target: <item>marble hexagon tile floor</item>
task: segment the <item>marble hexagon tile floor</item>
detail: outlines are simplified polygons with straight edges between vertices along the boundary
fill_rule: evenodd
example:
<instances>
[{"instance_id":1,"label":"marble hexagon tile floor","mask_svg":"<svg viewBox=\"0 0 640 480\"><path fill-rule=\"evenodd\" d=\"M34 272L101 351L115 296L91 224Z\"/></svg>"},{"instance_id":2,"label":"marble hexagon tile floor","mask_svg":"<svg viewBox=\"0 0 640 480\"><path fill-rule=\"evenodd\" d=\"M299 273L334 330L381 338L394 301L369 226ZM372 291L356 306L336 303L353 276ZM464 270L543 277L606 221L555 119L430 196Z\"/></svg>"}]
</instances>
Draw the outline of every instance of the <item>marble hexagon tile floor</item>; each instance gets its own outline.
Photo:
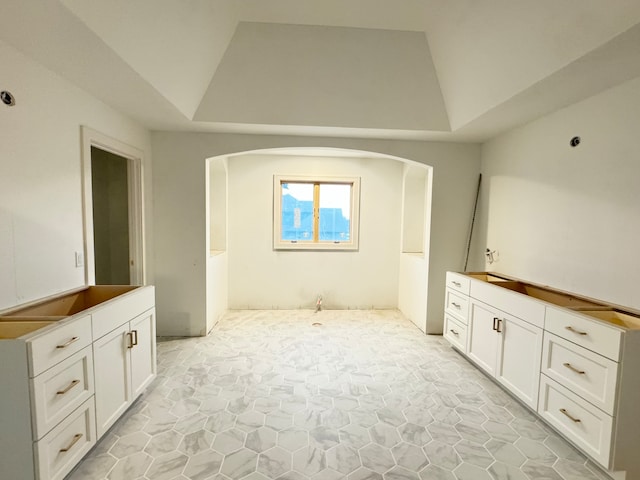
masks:
<instances>
[{"instance_id":1,"label":"marble hexagon tile floor","mask_svg":"<svg viewBox=\"0 0 640 480\"><path fill-rule=\"evenodd\" d=\"M231 480L457 480L599 480L608 478L528 411L451 349L441 336L425 336L397 311L233 311L224 316L208 337L169 340L158 343L158 378L145 394L84 459L68 479Z\"/></svg>"}]
</instances>

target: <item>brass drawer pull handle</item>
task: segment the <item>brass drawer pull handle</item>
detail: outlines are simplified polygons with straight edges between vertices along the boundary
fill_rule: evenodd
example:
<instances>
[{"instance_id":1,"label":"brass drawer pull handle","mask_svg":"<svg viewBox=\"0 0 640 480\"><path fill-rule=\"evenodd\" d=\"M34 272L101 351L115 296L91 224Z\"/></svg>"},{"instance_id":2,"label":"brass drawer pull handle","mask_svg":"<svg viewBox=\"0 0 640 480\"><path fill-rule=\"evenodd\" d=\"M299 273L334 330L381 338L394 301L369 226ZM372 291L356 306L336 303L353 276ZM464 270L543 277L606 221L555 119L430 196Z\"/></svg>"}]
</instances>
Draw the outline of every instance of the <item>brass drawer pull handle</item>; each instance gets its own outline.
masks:
<instances>
[{"instance_id":1,"label":"brass drawer pull handle","mask_svg":"<svg viewBox=\"0 0 640 480\"><path fill-rule=\"evenodd\" d=\"M127 348L129 349L133 348L134 344L133 339L133 333L131 332L127 332L126 334L129 339L129 344L128 342Z\"/></svg>"},{"instance_id":2,"label":"brass drawer pull handle","mask_svg":"<svg viewBox=\"0 0 640 480\"><path fill-rule=\"evenodd\" d=\"M76 336L74 337L73 337L68 341L65 343L61 345L57 345L56 348L58 349L62 349L67 347L78 340L80 338Z\"/></svg>"},{"instance_id":3,"label":"brass drawer pull handle","mask_svg":"<svg viewBox=\"0 0 640 480\"><path fill-rule=\"evenodd\" d=\"M574 422L577 423L581 422L581 420L574 417L568 413L566 409L562 408L558 410Z\"/></svg>"},{"instance_id":4,"label":"brass drawer pull handle","mask_svg":"<svg viewBox=\"0 0 640 480\"><path fill-rule=\"evenodd\" d=\"M453 284L458 287L461 287L461 283L456 281L452 281Z\"/></svg>"},{"instance_id":5,"label":"brass drawer pull handle","mask_svg":"<svg viewBox=\"0 0 640 480\"><path fill-rule=\"evenodd\" d=\"M451 302L451 303L455 308L460 309L461 307L460 305L454 302Z\"/></svg>"},{"instance_id":6,"label":"brass drawer pull handle","mask_svg":"<svg viewBox=\"0 0 640 480\"><path fill-rule=\"evenodd\" d=\"M503 319L497 319L497 325L496 332L498 333L502 333L501 327Z\"/></svg>"},{"instance_id":7,"label":"brass drawer pull handle","mask_svg":"<svg viewBox=\"0 0 640 480\"><path fill-rule=\"evenodd\" d=\"M585 335L589 334L587 332L583 332L575 329L571 326L566 326L565 329L579 335Z\"/></svg>"},{"instance_id":8,"label":"brass drawer pull handle","mask_svg":"<svg viewBox=\"0 0 640 480\"><path fill-rule=\"evenodd\" d=\"M138 344L138 334L137 330L132 330L133 336L133 346L139 345Z\"/></svg>"},{"instance_id":9,"label":"brass drawer pull handle","mask_svg":"<svg viewBox=\"0 0 640 480\"><path fill-rule=\"evenodd\" d=\"M59 450L60 453L65 453L71 449L82 437L84 435L81 433L77 433L79 434L75 434L70 444L66 447Z\"/></svg>"},{"instance_id":10,"label":"brass drawer pull handle","mask_svg":"<svg viewBox=\"0 0 640 480\"><path fill-rule=\"evenodd\" d=\"M80 380L73 380L67 387L62 390L56 391L57 395L63 395L65 394L75 386L80 383Z\"/></svg>"},{"instance_id":11,"label":"brass drawer pull handle","mask_svg":"<svg viewBox=\"0 0 640 480\"><path fill-rule=\"evenodd\" d=\"M586 372L582 370L580 370L574 367L569 363L567 362L568 363L563 363L564 366L569 369L579 374L584 375Z\"/></svg>"},{"instance_id":12,"label":"brass drawer pull handle","mask_svg":"<svg viewBox=\"0 0 640 480\"><path fill-rule=\"evenodd\" d=\"M453 329L450 329L450 331L453 335L458 336L459 334L458 332Z\"/></svg>"}]
</instances>

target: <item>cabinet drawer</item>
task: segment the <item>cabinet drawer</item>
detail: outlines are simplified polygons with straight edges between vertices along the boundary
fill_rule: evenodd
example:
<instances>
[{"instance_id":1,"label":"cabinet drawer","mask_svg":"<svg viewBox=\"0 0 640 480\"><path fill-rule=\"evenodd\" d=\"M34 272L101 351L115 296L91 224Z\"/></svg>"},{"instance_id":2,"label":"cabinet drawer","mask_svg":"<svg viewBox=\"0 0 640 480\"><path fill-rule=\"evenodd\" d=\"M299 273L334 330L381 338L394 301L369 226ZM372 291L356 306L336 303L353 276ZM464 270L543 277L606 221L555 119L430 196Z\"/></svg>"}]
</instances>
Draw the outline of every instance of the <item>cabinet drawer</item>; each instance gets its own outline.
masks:
<instances>
[{"instance_id":1,"label":"cabinet drawer","mask_svg":"<svg viewBox=\"0 0 640 480\"><path fill-rule=\"evenodd\" d=\"M80 405L93 395L94 391L93 370L93 358L91 345L71 356L35 378L31 382L34 421L32 422L34 439L38 440Z\"/></svg>"},{"instance_id":2,"label":"cabinet drawer","mask_svg":"<svg viewBox=\"0 0 640 480\"><path fill-rule=\"evenodd\" d=\"M606 414L554 381L542 374L541 379L541 391L538 408L538 413L547 421L604 467L609 467L612 438L613 421L612 417Z\"/></svg>"},{"instance_id":3,"label":"cabinet drawer","mask_svg":"<svg viewBox=\"0 0 640 480\"><path fill-rule=\"evenodd\" d=\"M446 286L466 295L469 295L470 285L470 279L464 275L453 272L446 272Z\"/></svg>"},{"instance_id":4,"label":"cabinet drawer","mask_svg":"<svg viewBox=\"0 0 640 480\"><path fill-rule=\"evenodd\" d=\"M444 337L454 346L464 353L467 353L467 327L449 315L445 314Z\"/></svg>"},{"instance_id":5,"label":"cabinet drawer","mask_svg":"<svg viewBox=\"0 0 640 480\"><path fill-rule=\"evenodd\" d=\"M95 310L92 314L92 320L93 338L97 339L112 331L127 322L153 307L155 303L155 295L153 286L146 286L138 288L118 297L118 301L105 303Z\"/></svg>"},{"instance_id":6,"label":"cabinet drawer","mask_svg":"<svg viewBox=\"0 0 640 480\"><path fill-rule=\"evenodd\" d=\"M618 329L606 325L595 320L592 320L583 315L551 307L546 307L545 322L545 330L549 331L557 335L581 346L615 361L619 361L621 337L622 332Z\"/></svg>"},{"instance_id":7,"label":"cabinet drawer","mask_svg":"<svg viewBox=\"0 0 640 480\"><path fill-rule=\"evenodd\" d=\"M91 396L82 406L39 441L35 443L35 456L38 472L38 479L43 480L61 480L93 446L96 441L95 430L94 400Z\"/></svg>"},{"instance_id":8,"label":"cabinet drawer","mask_svg":"<svg viewBox=\"0 0 640 480\"><path fill-rule=\"evenodd\" d=\"M618 364L613 361L570 342L562 338L547 332L544 338L542 372L559 383L610 415L614 415L614 407L618 370Z\"/></svg>"},{"instance_id":9,"label":"cabinet drawer","mask_svg":"<svg viewBox=\"0 0 640 480\"><path fill-rule=\"evenodd\" d=\"M30 358L29 367L30 376L34 377L68 357L81 350L92 342L91 325L91 316L87 315L61 325L34 338L28 342L28 350Z\"/></svg>"},{"instance_id":10,"label":"cabinet drawer","mask_svg":"<svg viewBox=\"0 0 640 480\"><path fill-rule=\"evenodd\" d=\"M446 308L447 312L452 314L456 316L460 320L461 320L466 324L468 320L468 314L469 302L468 297L461 295L455 291L451 289L447 288L446 293Z\"/></svg>"}]
</instances>

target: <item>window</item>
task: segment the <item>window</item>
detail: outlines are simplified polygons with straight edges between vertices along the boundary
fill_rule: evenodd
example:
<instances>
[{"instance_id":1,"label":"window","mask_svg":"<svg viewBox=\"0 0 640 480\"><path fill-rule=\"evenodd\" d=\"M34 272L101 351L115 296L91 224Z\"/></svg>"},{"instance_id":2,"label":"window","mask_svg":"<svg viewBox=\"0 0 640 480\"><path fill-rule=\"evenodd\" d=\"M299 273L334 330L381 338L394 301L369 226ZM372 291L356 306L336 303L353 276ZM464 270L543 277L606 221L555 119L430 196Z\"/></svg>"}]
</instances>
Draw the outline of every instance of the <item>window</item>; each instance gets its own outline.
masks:
<instances>
[{"instance_id":1,"label":"window","mask_svg":"<svg viewBox=\"0 0 640 480\"><path fill-rule=\"evenodd\" d=\"M313 250L358 250L359 178L308 177L292 176L274 176L274 249Z\"/></svg>"}]
</instances>

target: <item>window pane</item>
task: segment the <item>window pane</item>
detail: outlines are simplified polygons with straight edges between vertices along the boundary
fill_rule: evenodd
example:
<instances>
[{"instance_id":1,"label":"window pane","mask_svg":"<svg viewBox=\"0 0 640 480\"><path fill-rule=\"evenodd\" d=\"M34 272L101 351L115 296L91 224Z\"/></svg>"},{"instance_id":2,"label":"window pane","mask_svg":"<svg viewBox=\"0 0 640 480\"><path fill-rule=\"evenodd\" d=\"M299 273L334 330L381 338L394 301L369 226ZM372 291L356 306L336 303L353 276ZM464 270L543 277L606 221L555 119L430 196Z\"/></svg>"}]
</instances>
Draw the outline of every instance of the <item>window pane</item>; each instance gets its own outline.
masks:
<instances>
[{"instance_id":1,"label":"window pane","mask_svg":"<svg viewBox=\"0 0 640 480\"><path fill-rule=\"evenodd\" d=\"M320 192L319 241L345 242L350 240L351 184L320 184Z\"/></svg>"},{"instance_id":2,"label":"window pane","mask_svg":"<svg viewBox=\"0 0 640 480\"><path fill-rule=\"evenodd\" d=\"M281 207L282 213L281 222L281 239L289 241L293 240L300 241L313 241L313 195L314 185L311 183L281 183Z\"/></svg>"}]
</instances>

